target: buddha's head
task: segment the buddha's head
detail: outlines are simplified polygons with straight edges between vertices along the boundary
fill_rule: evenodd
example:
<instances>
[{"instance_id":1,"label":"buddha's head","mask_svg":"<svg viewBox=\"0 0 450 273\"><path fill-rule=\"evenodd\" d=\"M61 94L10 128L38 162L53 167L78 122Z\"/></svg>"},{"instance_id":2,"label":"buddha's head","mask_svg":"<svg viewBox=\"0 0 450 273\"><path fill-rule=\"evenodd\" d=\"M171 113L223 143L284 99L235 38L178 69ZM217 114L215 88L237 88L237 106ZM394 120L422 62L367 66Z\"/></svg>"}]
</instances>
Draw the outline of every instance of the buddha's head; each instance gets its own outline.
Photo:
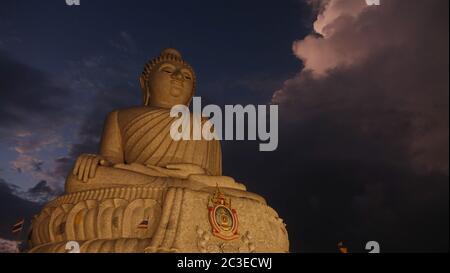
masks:
<instances>
[{"instance_id":1,"label":"buddha's head","mask_svg":"<svg viewBox=\"0 0 450 273\"><path fill-rule=\"evenodd\" d=\"M144 105L166 108L170 108L175 105L180 104L189 105L190 102L194 94L195 84L195 75L191 66L182 59L180 52L172 48L167 48L162 51L159 56L147 63L140 78L140 83L143 94L143 99Z\"/></svg>"}]
</instances>

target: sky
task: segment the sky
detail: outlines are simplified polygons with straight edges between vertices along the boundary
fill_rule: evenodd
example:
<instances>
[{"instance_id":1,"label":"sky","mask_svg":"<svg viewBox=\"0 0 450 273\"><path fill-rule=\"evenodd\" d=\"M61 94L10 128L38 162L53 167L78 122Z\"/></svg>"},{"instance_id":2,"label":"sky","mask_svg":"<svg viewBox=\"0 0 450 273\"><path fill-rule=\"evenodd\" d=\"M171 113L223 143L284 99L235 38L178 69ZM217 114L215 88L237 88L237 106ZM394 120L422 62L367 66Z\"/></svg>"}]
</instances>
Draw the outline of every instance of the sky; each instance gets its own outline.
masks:
<instances>
[{"instance_id":1,"label":"sky","mask_svg":"<svg viewBox=\"0 0 450 273\"><path fill-rule=\"evenodd\" d=\"M204 1L119 1L81 0L81 6L67 6L64 0L33 1L5 0L0 8L0 236L2 244L14 239L9 228L21 217L29 218L40 210L44 202L62 193L65 178L79 153L96 153L104 119L111 110L141 104L141 94L138 79L145 63L167 47L176 47L194 68L197 76L197 94L204 104L278 104L280 113L279 146L275 152L259 152L256 141L223 141L223 173L247 185L248 190L262 195L286 223L292 252L336 252L338 242L343 241L352 252L363 252L366 241L376 240L385 252L413 252L448 251L448 26L448 0L381 1L381 6L367 6L364 0Z\"/></svg>"}]
</instances>

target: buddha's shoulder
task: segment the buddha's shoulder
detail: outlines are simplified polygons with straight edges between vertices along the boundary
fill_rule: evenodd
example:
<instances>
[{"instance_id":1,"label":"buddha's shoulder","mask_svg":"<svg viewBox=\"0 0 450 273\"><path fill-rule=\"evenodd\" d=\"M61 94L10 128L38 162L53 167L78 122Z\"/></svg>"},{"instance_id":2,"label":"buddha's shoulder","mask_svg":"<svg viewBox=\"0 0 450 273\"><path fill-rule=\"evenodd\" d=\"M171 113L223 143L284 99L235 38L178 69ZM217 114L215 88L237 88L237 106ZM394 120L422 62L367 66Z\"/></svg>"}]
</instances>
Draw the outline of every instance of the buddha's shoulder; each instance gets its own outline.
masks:
<instances>
[{"instance_id":1,"label":"buddha's shoulder","mask_svg":"<svg viewBox=\"0 0 450 273\"><path fill-rule=\"evenodd\" d=\"M135 107L131 107L119 109L112 112L108 115L114 115L121 124L125 124L142 115L147 114L166 112L167 112L168 115L170 113L170 109L155 108L154 107L144 106L133 106Z\"/></svg>"}]
</instances>

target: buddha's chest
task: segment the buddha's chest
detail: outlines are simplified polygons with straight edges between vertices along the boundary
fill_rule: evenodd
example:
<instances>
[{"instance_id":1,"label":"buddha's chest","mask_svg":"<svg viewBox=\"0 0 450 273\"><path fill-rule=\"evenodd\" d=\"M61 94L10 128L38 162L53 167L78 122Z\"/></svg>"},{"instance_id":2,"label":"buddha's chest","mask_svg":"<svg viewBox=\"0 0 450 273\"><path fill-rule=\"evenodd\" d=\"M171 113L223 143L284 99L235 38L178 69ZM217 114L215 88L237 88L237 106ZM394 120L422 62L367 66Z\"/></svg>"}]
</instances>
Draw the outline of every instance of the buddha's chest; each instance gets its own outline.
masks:
<instances>
[{"instance_id":1,"label":"buddha's chest","mask_svg":"<svg viewBox=\"0 0 450 273\"><path fill-rule=\"evenodd\" d=\"M135 163L140 163L145 165L164 166L170 163L189 163L198 165L206 169L212 174L220 174L221 170L221 161L220 142L216 140L173 140L171 133L172 127L177 118L171 117L169 109L158 109L154 110L142 111L126 116L121 119L120 126L124 159L126 164Z\"/></svg>"}]
</instances>

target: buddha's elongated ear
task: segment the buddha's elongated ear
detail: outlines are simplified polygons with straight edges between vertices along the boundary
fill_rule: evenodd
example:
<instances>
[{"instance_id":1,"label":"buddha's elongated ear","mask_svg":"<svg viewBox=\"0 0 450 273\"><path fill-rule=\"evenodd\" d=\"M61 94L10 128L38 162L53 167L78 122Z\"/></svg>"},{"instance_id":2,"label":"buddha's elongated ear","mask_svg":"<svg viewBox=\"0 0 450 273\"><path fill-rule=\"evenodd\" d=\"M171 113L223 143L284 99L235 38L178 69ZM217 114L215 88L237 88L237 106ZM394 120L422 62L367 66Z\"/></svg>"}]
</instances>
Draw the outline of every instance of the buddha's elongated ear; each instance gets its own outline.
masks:
<instances>
[{"instance_id":1,"label":"buddha's elongated ear","mask_svg":"<svg viewBox=\"0 0 450 273\"><path fill-rule=\"evenodd\" d=\"M143 104L146 106L148 106L150 98L149 90L148 89L146 84L146 80L144 76L145 75L141 75L139 79L140 83L140 87L142 91L143 97Z\"/></svg>"},{"instance_id":2,"label":"buddha's elongated ear","mask_svg":"<svg viewBox=\"0 0 450 273\"><path fill-rule=\"evenodd\" d=\"M145 89L145 79L143 75L141 75L139 79L140 83L140 87L142 91L143 90Z\"/></svg>"}]
</instances>

